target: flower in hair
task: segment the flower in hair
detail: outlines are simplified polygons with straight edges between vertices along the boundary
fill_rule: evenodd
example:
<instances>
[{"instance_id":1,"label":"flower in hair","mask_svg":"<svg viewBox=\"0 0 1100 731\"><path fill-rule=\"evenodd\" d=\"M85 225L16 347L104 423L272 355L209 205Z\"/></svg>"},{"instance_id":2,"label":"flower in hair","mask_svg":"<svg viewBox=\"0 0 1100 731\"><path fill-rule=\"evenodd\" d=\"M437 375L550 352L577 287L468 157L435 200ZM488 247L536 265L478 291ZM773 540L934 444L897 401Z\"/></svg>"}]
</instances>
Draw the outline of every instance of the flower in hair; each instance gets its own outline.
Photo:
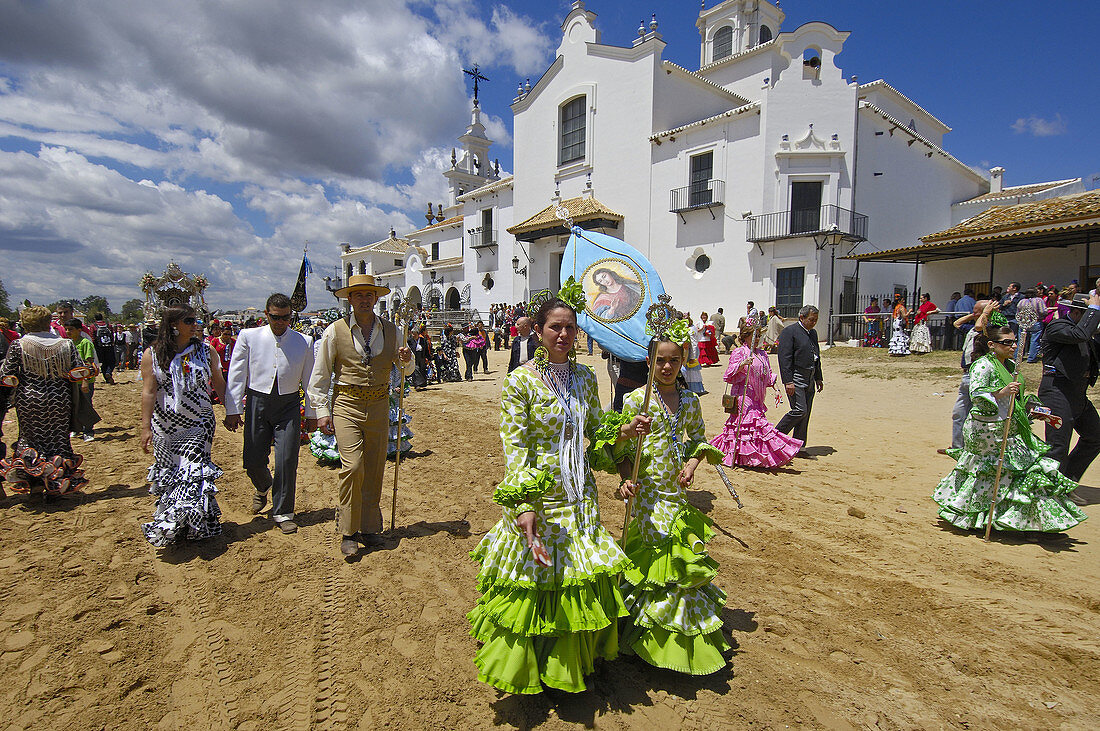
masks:
<instances>
[{"instance_id":1,"label":"flower in hair","mask_svg":"<svg viewBox=\"0 0 1100 731\"><path fill-rule=\"evenodd\" d=\"M989 325L995 327L1008 327L1009 325L1007 317L1001 311L994 311L989 318Z\"/></svg>"},{"instance_id":2,"label":"flower in hair","mask_svg":"<svg viewBox=\"0 0 1100 731\"><path fill-rule=\"evenodd\" d=\"M578 313L584 311L587 303L583 288L571 275L558 292L558 297Z\"/></svg>"}]
</instances>

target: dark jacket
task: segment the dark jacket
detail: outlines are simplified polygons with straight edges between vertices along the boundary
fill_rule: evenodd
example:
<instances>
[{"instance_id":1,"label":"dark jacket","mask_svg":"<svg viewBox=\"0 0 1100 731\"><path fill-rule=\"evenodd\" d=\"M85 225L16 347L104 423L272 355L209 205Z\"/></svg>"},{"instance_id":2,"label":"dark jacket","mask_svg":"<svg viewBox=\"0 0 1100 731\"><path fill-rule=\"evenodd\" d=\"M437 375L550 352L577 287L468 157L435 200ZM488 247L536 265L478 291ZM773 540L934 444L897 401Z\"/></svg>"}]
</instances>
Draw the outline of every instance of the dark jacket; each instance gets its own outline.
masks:
<instances>
[{"instance_id":1,"label":"dark jacket","mask_svg":"<svg viewBox=\"0 0 1100 731\"><path fill-rule=\"evenodd\" d=\"M511 352L508 370L509 373L516 369L520 363L520 351L521 339L518 335L512 342L510 348ZM526 360L532 359L536 350L539 345L539 338L532 332L527 339L527 349Z\"/></svg>"},{"instance_id":2,"label":"dark jacket","mask_svg":"<svg viewBox=\"0 0 1100 731\"><path fill-rule=\"evenodd\" d=\"M807 331L799 322L783 329L778 339L777 349L781 380L785 384L793 383L795 372L806 374L813 373L813 381L823 381L820 359L820 354L816 330Z\"/></svg>"},{"instance_id":3,"label":"dark jacket","mask_svg":"<svg viewBox=\"0 0 1100 731\"><path fill-rule=\"evenodd\" d=\"M1042 337L1042 356L1045 375L1056 375L1064 377L1083 388L1085 384L1094 385L1100 372L1100 345L1097 341L1097 332L1100 327L1100 310L1088 308L1076 325L1070 318L1056 318L1046 325Z\"/></svg>"}]
</instances>

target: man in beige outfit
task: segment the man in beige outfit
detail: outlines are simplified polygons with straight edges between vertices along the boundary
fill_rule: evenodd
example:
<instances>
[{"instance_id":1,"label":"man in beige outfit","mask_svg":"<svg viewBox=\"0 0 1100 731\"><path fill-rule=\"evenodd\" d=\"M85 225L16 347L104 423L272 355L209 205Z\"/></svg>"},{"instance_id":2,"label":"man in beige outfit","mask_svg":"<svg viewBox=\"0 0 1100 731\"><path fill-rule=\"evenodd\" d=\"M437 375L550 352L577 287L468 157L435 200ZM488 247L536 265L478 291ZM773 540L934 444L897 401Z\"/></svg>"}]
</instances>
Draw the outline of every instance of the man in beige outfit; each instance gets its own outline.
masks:
<instances>
[{"instance_id":1,"label":"man in beige outfit","mask_svg":"<svg viewBox=\"0 0 1100 731\"><path fill-rule=\"evenodd\" d=\"M376 546L381 544L382 516L380 504L389 430L389 384L391 369L399 359L406 374L412 372L413 360L403 334L392 323L376 316L373 309L379 297L389 293L389 288L376 285L372 274L351 275L347 286L335 292L338 297L348 299L352 309L351 317L333 322L321 336L308 389L318 415L318 426L324 433L335 434L340 455L338 525L343 537L340 551L346 556L356 555L360 543ZM330 384L333 388L333 398L329 400Z\"/></svg>"}]
</instances>

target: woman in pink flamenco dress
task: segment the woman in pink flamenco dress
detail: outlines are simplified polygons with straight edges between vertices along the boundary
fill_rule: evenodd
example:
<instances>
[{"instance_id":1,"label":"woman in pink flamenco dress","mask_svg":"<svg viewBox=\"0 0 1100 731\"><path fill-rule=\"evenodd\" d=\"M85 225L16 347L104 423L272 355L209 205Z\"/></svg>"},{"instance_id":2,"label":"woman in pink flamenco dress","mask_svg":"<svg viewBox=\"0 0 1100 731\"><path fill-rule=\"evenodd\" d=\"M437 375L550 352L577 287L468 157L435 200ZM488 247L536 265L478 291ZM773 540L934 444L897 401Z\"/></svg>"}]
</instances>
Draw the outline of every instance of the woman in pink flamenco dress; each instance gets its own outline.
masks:
<instances>
[{"instance_id":1,"label":"woman in pink flamenco dress","mask_svg":"<svg viewBox=\"0 0 1100 731\"><path fill-rule=\"evenodd\" d=\"M729 393L739 400L739 412L731 413L720 433L710 443L725 455L724 464L763 468L776 468L789 463L802 447L804 442L779 432L766 418L766 391L768 387L778 390L776 384L777 378L771 369L767 353L762 349L743 344L731 352L728 367L722 379L731 386ZM741 343L752 343L753 329L746 328L741 331ZM763 342L762 333L757 332L755 343Z\"/></svg>"}]
</instances>

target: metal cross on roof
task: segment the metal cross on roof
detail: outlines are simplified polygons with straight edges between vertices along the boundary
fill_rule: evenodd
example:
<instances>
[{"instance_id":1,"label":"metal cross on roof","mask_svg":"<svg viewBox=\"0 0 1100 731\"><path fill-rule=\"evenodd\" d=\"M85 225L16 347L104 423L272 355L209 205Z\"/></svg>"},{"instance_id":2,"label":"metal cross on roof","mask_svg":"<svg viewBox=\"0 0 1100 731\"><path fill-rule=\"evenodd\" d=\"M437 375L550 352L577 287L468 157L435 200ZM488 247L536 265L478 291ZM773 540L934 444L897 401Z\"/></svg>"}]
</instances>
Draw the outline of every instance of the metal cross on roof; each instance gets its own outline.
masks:
<instances>
[{"instance_id":1,"label":"metal cross on roof","mask_svg":"<svg viewBox=\"0 0 1100 731\"><path fill-rule=\"evenodd\" d=\"M464 73L473 77L474 83L473 92L474 90L474 99L475 105L478 101L479 87L479 81L489 81L489 79L480 73L478 64L475 64L472 70L463 69Z\"/></svg>"}]
</instances>

